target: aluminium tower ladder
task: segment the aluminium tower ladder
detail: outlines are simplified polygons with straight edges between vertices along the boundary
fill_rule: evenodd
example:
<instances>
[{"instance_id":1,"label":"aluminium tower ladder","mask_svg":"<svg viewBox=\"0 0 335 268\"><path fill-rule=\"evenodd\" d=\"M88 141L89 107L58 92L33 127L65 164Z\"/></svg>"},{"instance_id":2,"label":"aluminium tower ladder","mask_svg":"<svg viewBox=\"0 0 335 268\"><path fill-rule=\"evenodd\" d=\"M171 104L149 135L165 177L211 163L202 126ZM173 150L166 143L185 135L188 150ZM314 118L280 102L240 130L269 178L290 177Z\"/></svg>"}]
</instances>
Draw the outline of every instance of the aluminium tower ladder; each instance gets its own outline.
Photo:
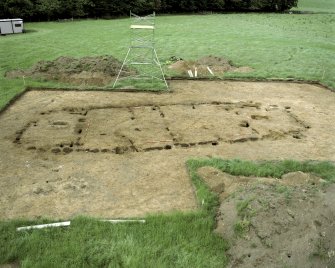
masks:
<instances>
[{"instance_id":1,"label":"aluminium tower ladder","mask_svg":"<svg viewBox=\"0 0 335 268\"><path fill-rule=\"evenodd\" d=\"M142 17L130 12L131 23L130 27L132 34L131 42L124 60L112 88L115 88L120 81L124 80L132 83L135 80L140 80L153 83L154 81L158 81L164 84L167 90L169 88L161 65L159 61L155 47L154 37L155 27L155 13Z\"/></svg>"}]
</instances>

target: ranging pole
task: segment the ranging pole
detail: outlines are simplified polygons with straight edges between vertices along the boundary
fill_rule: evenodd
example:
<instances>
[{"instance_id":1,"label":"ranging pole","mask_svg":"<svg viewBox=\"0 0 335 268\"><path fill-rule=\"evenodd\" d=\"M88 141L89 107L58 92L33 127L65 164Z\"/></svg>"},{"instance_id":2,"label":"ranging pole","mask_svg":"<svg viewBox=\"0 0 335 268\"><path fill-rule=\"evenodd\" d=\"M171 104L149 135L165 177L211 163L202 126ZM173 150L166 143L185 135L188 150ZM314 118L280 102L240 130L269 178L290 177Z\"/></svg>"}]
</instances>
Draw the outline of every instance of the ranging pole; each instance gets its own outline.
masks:
<instances>
[{"instance_id":1,"label":"ranging pole","mask_svg":"<svg viewBox=\"0 0 335 268\"><path fill-rule=\"evenodd\" d=\"M155 13L142 17L130 12L131 23L130 28L132 32L132 36L129 48L112 88L115 88L120 81L123 80L131 82L134 80L140 80L150 82L159 81L163 83L168 90L168 85L161 65L159 61L155 47L154 39L155 25Z\"/></svg>"}]
</instances>

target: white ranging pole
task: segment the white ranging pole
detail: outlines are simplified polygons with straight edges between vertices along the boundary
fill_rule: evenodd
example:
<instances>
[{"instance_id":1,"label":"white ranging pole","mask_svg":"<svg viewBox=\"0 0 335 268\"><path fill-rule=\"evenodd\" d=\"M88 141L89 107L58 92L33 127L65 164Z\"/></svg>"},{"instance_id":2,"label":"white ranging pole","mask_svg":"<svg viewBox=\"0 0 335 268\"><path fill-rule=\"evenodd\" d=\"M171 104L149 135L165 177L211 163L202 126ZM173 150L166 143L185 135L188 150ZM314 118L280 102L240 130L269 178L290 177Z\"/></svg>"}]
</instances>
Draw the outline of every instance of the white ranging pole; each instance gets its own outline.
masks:
<instances>
[{"instance_id":1,"label":"white ranging pole","mask_svg":"<svg viewBox=\"0 0 335 268\"><path fill-rule=\"evenodd\" d=\"M61 222L45 224L36 225L20 227L15 230L19 231L35 229L41 229L53 227L63 227L70 226L71 222L69 221L65 221L67 222Z\"/></svg>"},{"instance_id":2,"label":"white ranging pole","mask_svg":"<svg viewBox=\"0 0 335 268\"><path fill-rule=\"evenodd\" d=\"M36 229L52 228L57 227L67 227L71 225L71 221L64 221L66 222L61 222L45 224L35 225L29 226L19 227L15 230L20 231ZM146 220L142 219L138 220L134 219L133 220L129 219L111 219L109 220L99 220L102 222L107 222L115 224L120 223L146 223Z\"/></svg>"},{"instance_id":3,"label":"white ranging pole","mask_svg":"<svg viewBox=\"0 0 335 268\"><path fill-rule=\"evenodd\" d=\"M211 70L209 66L207 66L207 69L212 76L214 76L214 74L212 70Z\"/></svg>"}]
</instances>

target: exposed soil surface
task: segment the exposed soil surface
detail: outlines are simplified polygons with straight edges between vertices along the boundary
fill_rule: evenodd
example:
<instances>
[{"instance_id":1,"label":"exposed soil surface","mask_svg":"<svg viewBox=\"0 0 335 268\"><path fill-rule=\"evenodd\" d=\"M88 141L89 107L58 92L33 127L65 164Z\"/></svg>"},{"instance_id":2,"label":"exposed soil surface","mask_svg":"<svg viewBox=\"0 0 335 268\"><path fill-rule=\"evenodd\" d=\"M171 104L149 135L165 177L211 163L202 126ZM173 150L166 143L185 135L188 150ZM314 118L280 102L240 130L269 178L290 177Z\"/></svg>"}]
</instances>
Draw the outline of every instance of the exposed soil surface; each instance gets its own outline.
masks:
<instances>
[{"instance_id":1,"label":"exposed soil surface","mask_svg":"<svg viewBox=\"0 0 335 268\"><path fill-rule=\"evenodd\" d=\"M28 70L13 70L6 73L6 77L11 78L17 78L28 77L41 80L51 80L76 85L104 86L110 84L115 78L121 67L122 63L115 58L109 55L103 56L94 56L79 58L67 57L63 56L51 61L41 61L37 63ZM234 67L231 62L223 58L214 56L207 56L197 60L183 60L172 57L172 63L167 67L175 71L175 75L184 75L189 76L190 70L193 76L200 77L219 76L226 72L249 72L253 70L248 67ZM134 75L136 71L125 66L120 76L124 76ZM143 64L142 69L145 68Z\"/></svg>"},{"instance_id":2,"label":"exposed soil surface","mask_svg":"<svg viewBox=\"0 0 335 268\"><path fill-rule=\"evenodd\" d=\"M196 157L214 157L256 160L294 159L335 160L335 94L319 86L303 84L284 83L210 82L176 81L169 84L173 92L161 94L137 93L55 91L29 91L0 115L0 219L51 217L55 219L70 219L78 214L105 218L140 217L150 213L194 210L198 208L193 188L185 167L185 160ZM217 232L233 243L229 251L231 267L335 267L335 209L335 185L325 186L323 180L315 176L299 172L287 174L280 178L255 178L230 176L208 166L197 170L212 189L219 194L221 202L217 217Z\"/></svg>"},{"instance_id":3,"label":"exposed soil surface","mask_svg":"<svg viewBox=\"0 0 335 268\"><path fill-rule=\"evenodd\" d=\"M77 85L94 85L101 86L109 84L119 72L122 63L112 56L106 55L107 56L87 57L79 58L79 59L71 57L60 57L52 61L41 61L36 64L29 70L14 70L6 73L6 77L13 78L31 77L37 79L54 80ZM125 68L125 74L130 71Z\"/></svg>"},{"instance_id":4,"label":"exposed soil surface","mask_svg":"<svg viewBox=\"0 0 335 268\"><path fill-rule=\"evenodd\" d=\"M221 57L211 56L207 56L196 60L186 60L178 59L168 67L168 68L173 70L183 75L194 77L199 77L218 76L223 74L226 72L251 72L252 68L246 66L242 67L237 67L233 65L230 61L226 59Z\"/></svg>"},{"instance_id":5,"label":"exposed soil surface","mask_svg":"<svg viewBox=\"0 0 335 268\"><path fill-rule=\"evenodd\" d=\"M323 180L310 174L305 174L301 172L289 173L278 179L246 177L238 177L227 174L210 167L205 167L198 170L199 175L207 182L212 190L219 194L221 202L217 218L217 227L216 232L231 242L231 247L228 253L230 257L230 267L335 267L335 210L334 206L335 198L335 185L325 186Z\"/></svg>"},{"instance_id":6,"label":"exposed soil surface","mask_svg":"<svg viewBox=\"0 0 335 268\"><path fill-rule=\"evenodd\" d=\"M185 167L185 161L193 157L213 157L251 159L296 159L335 160L334 134L335 130L335 94L319 86L289 83L269 83L176 81L169 84L173 92L161 94L142 93L57 91L29 91L0 115L0 219L46 217L68 219L80 214L106 218L143 216L148 213L165 212L176 210L187 211L196 209L197 205L192 186Z\"/></svg>"}]
</instances>

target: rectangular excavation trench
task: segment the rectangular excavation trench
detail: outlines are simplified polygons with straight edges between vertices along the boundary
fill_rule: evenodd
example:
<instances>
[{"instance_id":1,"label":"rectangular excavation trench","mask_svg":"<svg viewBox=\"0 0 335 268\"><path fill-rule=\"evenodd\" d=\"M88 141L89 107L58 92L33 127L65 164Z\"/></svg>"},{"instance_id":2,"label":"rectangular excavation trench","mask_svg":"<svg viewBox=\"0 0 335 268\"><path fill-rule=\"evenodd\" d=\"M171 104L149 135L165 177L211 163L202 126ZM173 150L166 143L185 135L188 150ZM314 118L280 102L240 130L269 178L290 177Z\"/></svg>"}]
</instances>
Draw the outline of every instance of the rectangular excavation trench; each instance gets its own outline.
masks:
<instances>
[{"instance_id":1,"label":"rectangular excavation trench","mask_svg":"<svg viewBox=\"0 0 335 268\"><path fill-rule=\"evenodd\" d=\"M134 217L156 212L187 211L196 209L197 205L194 191L185 167L185 161L192 157L213 157L253 159L281 159L285 158L334 160L335 150L333 143L328 143L335 130L333 124L335 109L331 104L335 94L318 86L288 83L200 82L172 82L173 93L163 94L95 92L72 92L30 91L0 115L0 167L2 172L0 176L0 214L2 219L23 217L34 218L42 216L67 219L77 215L87 215L101 217Z\"/></svg>"}]
</instances>

